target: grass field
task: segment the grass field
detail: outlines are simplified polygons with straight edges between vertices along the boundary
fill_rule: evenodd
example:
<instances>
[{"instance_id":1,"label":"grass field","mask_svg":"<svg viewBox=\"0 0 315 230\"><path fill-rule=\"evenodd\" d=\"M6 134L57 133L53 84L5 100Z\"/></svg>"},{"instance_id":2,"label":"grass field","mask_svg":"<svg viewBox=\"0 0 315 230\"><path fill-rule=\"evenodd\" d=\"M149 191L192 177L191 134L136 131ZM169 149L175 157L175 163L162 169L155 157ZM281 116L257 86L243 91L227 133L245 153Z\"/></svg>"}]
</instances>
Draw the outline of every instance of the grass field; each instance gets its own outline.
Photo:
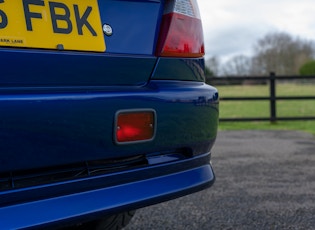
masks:
<instances>
[{"instance_id":1,"label":"grass field","mask_svg":"<svg viewBox=\"0 0 315 230\"><path fill-rule=\"evenodd\" d=\"M223 118L248 117L269 117L270 112L269 107L269 101L220 101L220 117ZM301 121L279 121L274 124L267 122L221 122L219 128L222 130L256 129L269 129L292 130L300 130L309 132L315 135L315 121L309 121L303 120ZM315 116L315 100L289 100L287 101L277 101L277 116L282 117L292 117ZM220 97L255 96L269 96L269 86L245 86L217 86L219 91ZM278 96L315 96L315 84L295 84L283 83L277 85L276 91Z\"/></svg>"}]
</instances>

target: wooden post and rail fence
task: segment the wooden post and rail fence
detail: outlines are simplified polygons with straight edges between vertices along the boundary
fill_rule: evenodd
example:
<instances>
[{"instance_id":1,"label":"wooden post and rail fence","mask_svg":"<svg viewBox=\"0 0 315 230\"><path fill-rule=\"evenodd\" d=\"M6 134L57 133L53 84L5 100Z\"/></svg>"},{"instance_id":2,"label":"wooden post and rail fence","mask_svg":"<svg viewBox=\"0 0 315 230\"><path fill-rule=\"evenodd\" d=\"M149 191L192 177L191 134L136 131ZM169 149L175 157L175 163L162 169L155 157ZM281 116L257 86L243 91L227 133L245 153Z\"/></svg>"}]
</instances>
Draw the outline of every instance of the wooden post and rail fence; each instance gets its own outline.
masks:
<instances>
[{"instance_id":1,"label":"wooden post and rail fence","mask_svg":"<svg viewBox=\"0 0 315 230\"><path fill-rule=\"evenodd\" d=\"M269 117L252 117L248 118L244 117L234 118L221 118L220 120L221 122L230 121L269 121L273 123L279 121L309 120L315 120L315 114L312 116L290 117L283 117L277 116L277 102L281 100L315 100L315 86L314 89L314 95L304 96L277 96L276 91L276 83L278 80L293 81L299 80L310 81L315 81L315 76L277 76L271 72L269 76L257 77L250 76L240 77L223 77L211 78L210 82L215 85L218 84L223 84L227 85L235 83L236 81L240 82L247 81L255 84L255 82L259 83L263 82L269 84L269 96L261 97L262 96L244 97L220 97L220 101L269 101L270 109L270 113Z\"/></svg>"}]
</instances>

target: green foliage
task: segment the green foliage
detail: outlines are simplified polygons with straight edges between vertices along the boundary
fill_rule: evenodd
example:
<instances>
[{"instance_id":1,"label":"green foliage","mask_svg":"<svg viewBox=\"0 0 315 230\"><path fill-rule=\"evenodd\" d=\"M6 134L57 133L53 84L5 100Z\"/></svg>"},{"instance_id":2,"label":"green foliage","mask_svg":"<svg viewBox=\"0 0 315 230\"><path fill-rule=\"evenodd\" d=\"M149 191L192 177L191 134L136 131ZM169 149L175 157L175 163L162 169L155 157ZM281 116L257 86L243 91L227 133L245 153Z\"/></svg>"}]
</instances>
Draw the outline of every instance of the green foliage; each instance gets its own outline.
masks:
<instances>
[{"instance_id":1,"label":"green foliage","mask_svg":"<svg viewBox=\"0 0 315 230\"><path fill-rule=\"evenodd\" d=\"M300 130L309 132L315 135L315 120L305 121L301 121L279 121L273 124L269 122L221 122L219 128L221 130L242 130L247 129L254 130L252 129L267 130L265 129L274 130ZM269 101L226 101L222 100L220 103L220 118L253 117L269 117ZM314 116L315 112L315 100L291 100L287 101L277 101L277 115L283 117L291 117ZM269 90L268 86L249 86L243 85L241 86L217 86L221 97L239 97L243 96L247 97L256 96L269 96ZM314 95L314 84L277 84L277 96L310 96Z\"/></svg>"},{"instance_id":2,"label":"green foliage","mask_svg":"<svg viewBox=\"0 0 315 230\"><path fill-rule=\"evenodd\" d=\"M313 61L310 61L301 66L301 68L299 70L300 75L304 76L308 76L315 75L315 60L311 60Z\"/></svg>"},{"instance_id":3,"label":"green foliage","mask_svg":"<svg viewBox=\"0 0 315 230\"><path fill-rule=\"evenodd\" d=\"M206 83L210 84L211 80L212 78L213 80L214 75L213 71L209 68L210 67L205 66L205 79Z\"/></svg>"},{"instance_id":4,"label":"green foliage","mask_svg":"<svg viewBox=\"0 0 315 230\"><path fill-rule=\"evenodd\" d=\"M270 32L263 37L257 40L254 45L251 56L237 55L232 57L221 65L211 65L211 63L218 64L215 60L211 62L211 60L207 61L212 70L216 70L212 66L220 67L219 71L214 71L214 73L219 73L225 76L267 76L270 72L274 72L279 76L283 76L298 75L301 65L314 57L315 49L314 41L292 36L291 34L284 32ZM311 75L315 74L315 68L313 68Z\"/></svg>"},{"instance_id":5,"label":"green foliage","mask_svg":"<svg viewBox=\"0 0 315 230\"><path fill-rule=\"evenodd\" d=\"M213 77L214 77L214 73L213 72L209 67L205 66L205 72L206 78Z\"/></svg>"},{"instance_id":6,"label":"green foliage","mask_svg":"<svg viewBox=\"0 0 315 230\"><path fill-rule=\"evenodd\" d=\"M275 123L265 122L259 121L261 122L221 122L219 126L219 130L295 130L307 132L312 134L315 135L315 121L310 120L308 121L279 121Z\"/></svg>"}]
</instances>

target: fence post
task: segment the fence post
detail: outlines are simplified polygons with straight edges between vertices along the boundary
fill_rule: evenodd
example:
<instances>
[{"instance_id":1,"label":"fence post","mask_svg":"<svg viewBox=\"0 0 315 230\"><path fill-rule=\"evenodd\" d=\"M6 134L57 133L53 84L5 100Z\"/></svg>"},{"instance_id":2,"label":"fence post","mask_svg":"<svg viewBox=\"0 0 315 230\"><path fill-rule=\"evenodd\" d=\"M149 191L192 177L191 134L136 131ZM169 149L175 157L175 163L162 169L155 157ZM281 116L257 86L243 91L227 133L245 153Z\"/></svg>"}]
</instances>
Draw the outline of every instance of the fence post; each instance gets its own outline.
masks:
<instances>
[{"instance_id":1,"label":"fence post","mask_svg":"<svg viewBox=\"0 0 315 230\"><path fill-rule=\"evenodd\" d=\"M275 80L276 80L275 74L274 72L270 72L270 121L271 123L275 123L277 121L276 108L276 84Z\"/></svg>"}]
</instances>

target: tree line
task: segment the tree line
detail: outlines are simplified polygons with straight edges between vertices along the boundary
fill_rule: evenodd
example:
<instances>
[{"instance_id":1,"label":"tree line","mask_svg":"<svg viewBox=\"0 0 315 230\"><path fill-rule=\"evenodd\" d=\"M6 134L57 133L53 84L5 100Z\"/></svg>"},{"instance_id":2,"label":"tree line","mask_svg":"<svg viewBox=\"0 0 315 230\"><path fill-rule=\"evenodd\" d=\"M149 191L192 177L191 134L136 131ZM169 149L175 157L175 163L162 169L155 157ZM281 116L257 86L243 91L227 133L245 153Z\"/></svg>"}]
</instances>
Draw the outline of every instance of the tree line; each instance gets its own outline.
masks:
<instances>
[{"instance_id":1,"label":"tree line","mask_svg":"<svg viewBox=\"0 0 315 230\"><path fill-rule=\"evenodd\" d=\"M272 32L257 40L253 47L253 55L251 56L242 55L242 54L234 56L222 64L217 56L212 57L206 60L206 73L207 77L223 75L221 76L264 76L269 75L270 72L275 72L278 76L293 75L315 75L315 63L314 59L315 55L315 48L314 41L298 38L284 32Z\"/></svg>"}]
</instances>

